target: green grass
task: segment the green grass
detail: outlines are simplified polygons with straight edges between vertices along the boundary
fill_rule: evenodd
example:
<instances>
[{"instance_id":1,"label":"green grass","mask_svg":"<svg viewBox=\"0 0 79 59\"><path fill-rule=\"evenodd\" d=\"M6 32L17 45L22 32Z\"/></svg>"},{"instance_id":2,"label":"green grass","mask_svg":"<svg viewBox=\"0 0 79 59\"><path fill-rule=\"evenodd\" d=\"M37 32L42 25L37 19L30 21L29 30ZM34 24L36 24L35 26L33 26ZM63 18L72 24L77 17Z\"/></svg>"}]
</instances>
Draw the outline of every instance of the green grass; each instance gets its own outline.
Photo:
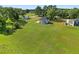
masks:
<instances>
[{"instance_id":1,"label":"green grass","mask_svg":"<svg viewBox=\"0 0 79 59\"><path fill-rule=\"evenodd\" d=\"M34 16L36 17L31 18L27 24L22 28L24 29L18 29L16 32L11 35L6 36L1 34L0 35L0 53L13 53L11 54L15 53L19 53L18 54L23 53L36 54L34 53L38 54L42 54L49 53L51 54L54 53L58 54L63 53L79 53L79 27L74 27L66 26L62 23L58 23L54 22L54 24L50 24L46 25L42 24L36 24L36 20L40 17Z\"/></svg>"}]
</instances>

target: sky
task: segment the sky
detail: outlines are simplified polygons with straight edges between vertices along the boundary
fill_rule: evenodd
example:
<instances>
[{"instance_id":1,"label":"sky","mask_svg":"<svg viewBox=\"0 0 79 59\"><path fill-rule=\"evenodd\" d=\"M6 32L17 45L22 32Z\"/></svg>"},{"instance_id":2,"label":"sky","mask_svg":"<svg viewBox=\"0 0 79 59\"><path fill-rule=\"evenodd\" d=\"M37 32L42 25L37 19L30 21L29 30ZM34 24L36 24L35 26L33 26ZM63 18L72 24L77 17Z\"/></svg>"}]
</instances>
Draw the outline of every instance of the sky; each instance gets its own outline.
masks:
<instances>
[{"instance_id":1,"label":"sky","mask_svg":"<svg viewBox=\"0 0 79 59\"><path fill-rule=\"evenodd\" d=\"M16 8L29 9L34 9L38 6L36 5L1 5L4 7L11 7ZM57 8L79 8L79 5L57 5ZM40 5L42 7L45 5Z\"/></svg>"}]
</instances>

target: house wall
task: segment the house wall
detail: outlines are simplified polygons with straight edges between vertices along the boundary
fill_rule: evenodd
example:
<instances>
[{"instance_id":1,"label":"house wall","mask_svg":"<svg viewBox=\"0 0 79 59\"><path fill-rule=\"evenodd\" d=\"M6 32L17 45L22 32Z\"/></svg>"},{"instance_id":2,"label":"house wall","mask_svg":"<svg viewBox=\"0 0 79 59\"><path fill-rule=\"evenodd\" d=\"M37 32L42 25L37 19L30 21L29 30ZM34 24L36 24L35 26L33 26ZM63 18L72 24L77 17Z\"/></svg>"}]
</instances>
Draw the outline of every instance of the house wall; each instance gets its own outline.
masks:
<instances>
[{"instance_id":1,"label":"house wall","mask_svg":"<svg viewBox=\"0 0 79 59\"><path fill-rule=\"evenodd\" d=\"M49 22L47 18L43 17L40 21L41 24L47 24Z\"/></svg>"},{"instance_id":2,"label":"house wall","mask_svg":"<svg viewBox=\"0 0 79 59\"><path fill-rule=\"evenodd\" d=\"M79 26L79 20L78 20L74 22L75 27L76 26Z\"/></svg>"},{"instance_id":3,"label":"house wall","mask_svg":"<svg viewBox=\"0 0 79 59\"><path fill-rule=\"evenodd\" d=\"M74 20L72 19L67 19L66 21L66 25L70 26L74 26Z\"/></svg>"},{"instance_id":4,"label":"house wall","mask_svg":"<svg viewBox=\"0 0 79 59\"><path fill-rule=\"evenodd\" d=\"M74 26L74 21L70 21L69 24L69 25Z\"/></svg>"}]
</instances>

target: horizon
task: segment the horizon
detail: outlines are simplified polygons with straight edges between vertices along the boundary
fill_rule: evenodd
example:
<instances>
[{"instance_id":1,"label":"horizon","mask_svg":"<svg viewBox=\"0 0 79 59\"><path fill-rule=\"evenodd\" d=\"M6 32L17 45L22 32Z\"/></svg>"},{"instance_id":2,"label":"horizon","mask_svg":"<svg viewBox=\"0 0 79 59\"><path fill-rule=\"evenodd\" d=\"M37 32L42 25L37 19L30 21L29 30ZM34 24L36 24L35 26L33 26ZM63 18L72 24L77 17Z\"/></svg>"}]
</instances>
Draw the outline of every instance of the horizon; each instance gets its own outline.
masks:
<instances>
[{"instance_id":1,"label":"horizon","mask_svg":"<svg viewBox=\"0 0 79 59\"><path fill-rule=\"evenodd\" d=\"M11 7L16 8L29 9L34 9L38 6L42 7L43 9L43 6L46 6L44 5L0 5L3 7ZM56 5L58 9L59 8L65 8L63 9L69 8L67 9L75 8L79 8L79 5Z\"/></svg>"}]
</instances>

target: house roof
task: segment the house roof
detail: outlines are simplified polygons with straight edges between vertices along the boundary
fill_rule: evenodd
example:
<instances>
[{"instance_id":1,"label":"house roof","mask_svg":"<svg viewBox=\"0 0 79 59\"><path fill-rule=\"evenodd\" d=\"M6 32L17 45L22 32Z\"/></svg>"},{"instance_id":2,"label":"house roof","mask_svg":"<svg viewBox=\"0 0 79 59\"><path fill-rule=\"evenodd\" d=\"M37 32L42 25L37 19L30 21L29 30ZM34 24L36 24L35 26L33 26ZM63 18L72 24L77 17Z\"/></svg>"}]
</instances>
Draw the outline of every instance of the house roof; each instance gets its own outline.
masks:
<instances>
[{"instance_id":1,"label":"house roof","mask_svg":"<svg viewBox=\"0 0 79 59\"><path fill-rule=\"evenodd\" d=\"M73 21L78 20L79 20L79 19L63 19L64 21L69 20Z\"/></svg>"}]
</instances>

